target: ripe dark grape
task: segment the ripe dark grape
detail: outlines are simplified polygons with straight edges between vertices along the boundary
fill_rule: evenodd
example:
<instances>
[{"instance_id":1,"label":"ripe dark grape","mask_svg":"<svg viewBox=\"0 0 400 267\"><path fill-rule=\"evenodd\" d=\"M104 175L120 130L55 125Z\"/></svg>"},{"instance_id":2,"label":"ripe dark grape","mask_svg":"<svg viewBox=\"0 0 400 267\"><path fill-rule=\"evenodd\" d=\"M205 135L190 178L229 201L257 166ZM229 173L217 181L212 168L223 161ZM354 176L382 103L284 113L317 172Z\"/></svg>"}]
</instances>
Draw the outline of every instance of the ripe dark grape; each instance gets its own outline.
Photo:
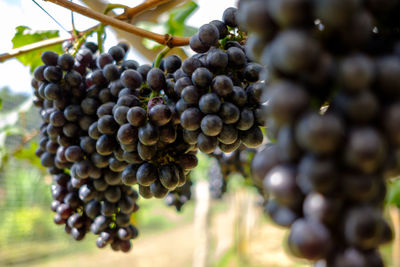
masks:
<instances>
[{"instance_id":1,"label":"ripe dark grape","mask_svg":"<svg viewBox=\"0 0 400 267\"><path fill-rule=\"evenodd\" d=\"M237 25L236 19L237 13L237 9L233 7L229 7L231 8L228 8L224 11L222 19L224 23L228 26L232 27L236 27Z\"/></svg>"},{"instance_id":2,"label":"ripe dark grape","mask_svg":"<svg viewBox=\"0 0 400 267\"><path fill-rule=\"evenodd\" d=\"M228 66L228 57L227 53L222 50L218 49L214 49L207 53L206 59L207 67L213 70L222 70Z\"/></svg>"},{"instance_id":3,"label":"ripe dark grape","mask_svg":"<svg viewBox=\"0 0 400 267\"><path fill-rule=\"evenodd\" d=\"M156 144L159 138L159 128L154 125L150 123L146 123L144 126L139 128L138 136L141 143L148 146Z\"/></svg>"},{"instance_id":4,"label":"ripe dark grape","mask_svg":"<svg viewBox=\"0 0 400 267\"><path fill-rule=\"evenodd\" d=\"M143 109L139 107L131 107L127 114L127 118L128 122L134 126L138 127L139 126L143 126L146 120L146 111Z\"/></svg>"},{"instance_id":5,"label":"ripe dark grape","mask_svg":"<svg viewBox=\"0 0 400 267\"><path fill-rule=\"evenodd\" d=\"M180 58L178 56L174 55L170 55L164 59L164 66L165 70L169 73L173 73L181 67L182 62Z\"/></svg>"},{"instance_id":6,"label":"ripe dark grape","mask_svg":"<svg viewBox=\"0 0 400 267\"><path fill-rule=\"evenodd\" d=\"M223 122L218 115L206 115L201 121L201 129L203 133L209 136L217 136L221 131L222 130Z\"/></svg>"},{"instance_id":7,"label":"ripe dark grape","mask_svg":"<svg viewBox=\"0 0 400 267\"><path fill-rule=\"evenodd\" d=\"M52 51L46 51L42 53L41 58L41 59L45 65L50 66L56 66L58 61L58 54Z\"/></svg>"},{"instance_id":8,"label":"ripe dark grape","mask_svg":"<svg viewBox=\"0 0 400 267\"><path fill-rule=\"evenodd\" d=\"M200 150L201 151L208 154L213 152L216 148L218 144L218 139L214 136L209 136L205 135L202 133L200 133L197 139L197 144Z\"/></svg>"},{"instance_id":9,"label":"ripe dark grape","mask_svg":"<svg viewBox=\"0 0 400 267\"><path fill-rule=\"evenodd\" d=\"M205 24L200 27L198 33L198 37L200 41L201 42L206 45L210 45L209 46L215 45L219 38L219 32L217 27L211 24Z\"/></svg>"},{"instance_id":10,"label":"ripe dark grape","mask_svg":"<svg viewBox=\"0 0 400 267\"><path fill-rule=\"evenodd\" d=\"M142 75L137 71L132 69L128 69L121 73L121 81L124 86L128 88L133 89L139 88L143 80Z\"/></svg>"},{"instance_id":11,"label":"ripe dark grape","mask_svg":"<svg viewBox=\"0 0 400 267\"><path fill-rule=\"evenodd\" d=\"M59 68L55 66L49 66L45 68L43 74L45 79L49 82L51 82L56 83L60 81L62 77L62 70Z\"/></svg>"},{"instance_id":12,"label":"ripe dark grape","mask_svg":"<svg viewBox=\"0 0 400 267\"><path fill-rule=\"evenodd\" d=\"M221 104L221 103L217 95L213 93L209 93L204 95L200 98L199 105L200 110L205 114L216 113L219 111Z\"/></svg>"},{"instance_id":13,"label":"ripe dark grape","mask_svg":"<svg viewBox=\"0 0 400 267\"><path fill-rule=\"evenodd\" d=\"M74 59L71 55L67 54L62 54L64 55L60 55L57 60L57 65L59 65L62 70L67 71L71 70L73 68L74 64Z\"/></svg>"},{"instance_id":14,"label":"ripe dark grape","mask_svg":"<svg viewBox=\"0 0 400 267\"><path fill-rule=\"evenodd\" d=\"M124 57L125 55L125 51L123 47L117 45L112 47L108 50L108 54L110 54L113 59L117 62L121 61Z\"/></svg>"},{"instance_id":15,"label":"ripe dark grape","mask_svg":"<svg viewBox=\"0 0 400 267\"><path fill-rule=\"evenodd\" d=\"M206 44L203 43L199 38L198 34L194 34L190 39L190 43L189 41L190 48L194 51L199 53L203 53L209 50L210 46ZM214 28L216 28L215 25Z\"/></svg>"},{"instance_id":16,"label":"ripe dark grape","mask_svg":"<svg viewBox=\"0 0 400 267\"><path fill-rule=\"evenodd\" d=\"M166 124L170 121L172 117L172 113L170 108L166 105L162 104L158 105L156 105L149 110L149 118L152 122L153 123L158 126L162 126Z\"/></svg>"},{"instance_id":17,"label":"ripe dark grape","mask_svg":"<svg viewBox=\"0 0 400 267\"><path fill-rule=\"evenodd\" d=\"M154 91L159 91L165 87L165 76L162 70L161 70L157 68L153 68L147 73L147 77L146 80L151 90L152 89Z\"/></svg>"},{"instance_id":18,"label":"ripe dark grape","mask_svg":"<svg viewBox=\"0 0 400 267\"><path fill-rule=\"evenodd\" d=\"M189 108L182 113L180 119L182 125L185 129L193 131L193 130L197 130L200 126L202 118L202 115L199 109L195 108Z\"/></svg>"},{"instance_id":19,"label":"ripe dark grape","mask_svg":"<svg viewBox=\"0 0 400 267\"><path fill-rule=\"evenodd\" d=\"M193 84L201 88L204 88L210 85L212 80L212 74L208 69L201 67L200 67L193 72L192 76L192 80Z\"/></svg>"}]
</instances>

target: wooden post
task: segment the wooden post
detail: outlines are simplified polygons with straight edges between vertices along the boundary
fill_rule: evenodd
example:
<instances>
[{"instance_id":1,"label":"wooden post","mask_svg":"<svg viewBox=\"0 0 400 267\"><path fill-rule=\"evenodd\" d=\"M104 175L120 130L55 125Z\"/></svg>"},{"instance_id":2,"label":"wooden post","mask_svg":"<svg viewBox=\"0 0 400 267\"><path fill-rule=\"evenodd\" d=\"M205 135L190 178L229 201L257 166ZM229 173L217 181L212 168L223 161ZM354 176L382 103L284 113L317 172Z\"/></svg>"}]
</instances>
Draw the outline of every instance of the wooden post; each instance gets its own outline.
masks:
<instances>
[{"instance_id":1,"label":"wooden post","mask_svg":"<svg viewBox=\"0 0 400 267\"><path fill-rule=\"evenodd\" d=\"M192 267L204 267L208 266L208 262L209 242L210 238L209 233L210 209L210 202L209 185L207 181L199 181L195 187L195 202L194 223L195 235L193 241L195 244Z\"/></svg>"}]
</instances>

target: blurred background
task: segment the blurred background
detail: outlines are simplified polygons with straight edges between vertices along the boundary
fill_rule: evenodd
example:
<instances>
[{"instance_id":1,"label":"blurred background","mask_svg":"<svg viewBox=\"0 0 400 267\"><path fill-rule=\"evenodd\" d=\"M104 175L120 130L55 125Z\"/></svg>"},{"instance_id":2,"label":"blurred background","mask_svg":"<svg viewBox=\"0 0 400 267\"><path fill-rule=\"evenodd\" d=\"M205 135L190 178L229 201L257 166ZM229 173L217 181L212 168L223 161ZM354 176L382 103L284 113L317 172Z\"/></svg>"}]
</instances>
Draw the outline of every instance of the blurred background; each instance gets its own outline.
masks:
<instances>
[{"instance_id":1,"label":"blurred background","mask_svg":"<svg viewBox=\"0 0 400 267\"><path fill-rule=\"evenodd\" d=\"M53 223L53 214L50 209L51 196L50 191L51 178L34 154L38 144L38 130L40 119L37 109L31 105L30 67L22 64L15 58L0 64L0 96L2 100L0 112L0 266L55 266L59 267L108 266L196 266L264 266L273 267L296 266L310 266L308 264L289 257L285 252L286 231L272 224L262 211L262 201L256 191L240 173L232 173L226 184L216 176L220 175L220 169L215 160L203 155L199 155L199 165L193 172L192 200L186 203L179 213L173 207L169 207L161 200L139 200L140 209L135 220L140 233L138 238L134 240L132 252L125 254L114 252L108 248L101 250L96 247L94 236L89 235L79 243ZM33 31L56 29L62 37L67 34L31 1L13 0L1 0L0 8L6 16L0 16L1 30L0 53L10 50L16 26L27 25ZM235 4L233 0L216 1L206 0L197 0L197 5L184 22L186 26L195 28L214 19L220 19L224 9ZM108 29L105 47L107 49L122 39L128 40L133 47L127 57L148 64L158 49L152 43L132 42L131 36ZM162 13L153 10L150 15L145 13L140 21L142 26L160 32L164 31L170 12ZM71 30L71 12L44 1L39 1L40 5L59 21L67 30ZM97 24L94 20L75 14L75 23L80 31ZM388 266L394 266L392 262L393 245L383 246L383 254ZM98 10L104 10L104 5L100 0L92 1L73 1ZM118 3L134 6L142 1L117 0ZM248 168L248 162L243 161L243 167ZM396 207L393 216L398 216ZM172 1L177 3L190 1ZM227 192L221 196L222 190Z\"/></svg>"}]
</instances>

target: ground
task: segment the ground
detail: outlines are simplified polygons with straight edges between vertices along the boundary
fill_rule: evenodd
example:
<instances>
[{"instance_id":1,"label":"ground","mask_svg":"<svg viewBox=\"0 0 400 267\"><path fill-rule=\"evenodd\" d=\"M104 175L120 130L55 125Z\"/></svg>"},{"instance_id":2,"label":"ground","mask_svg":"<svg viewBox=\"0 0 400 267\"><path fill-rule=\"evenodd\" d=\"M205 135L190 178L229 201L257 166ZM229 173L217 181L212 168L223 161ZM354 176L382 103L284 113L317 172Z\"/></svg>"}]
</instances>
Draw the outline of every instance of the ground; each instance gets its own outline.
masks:
<instances>
[{"instance_id":1,"label":"ground","mask_svg":"<svg viewBox=\"0 0 400 267\"><path fill-rule=\"evenodd\" d=\"M147 267L151 266L164 267L186 267L192 265L193 252L196 244L193 240L195 233L194 222L181 224L169 230L155 233L146 233L135 241L132 251L127 254L113 252L111 249L95 250L81 252L55 258L48 261L29 265L32 267L95 267L124 266ZM278 267L301 266L288 256L282 248L284 242L285 230L272 225L271 223L264 223L256 226L257 229L252 234L251 240L247 246L246 251L245 261L238 259L237 255L225 256L230 253L236 254L228 249L218 260L211 261L211 266L259 266ZM229 240L231 238L226 236L227 226L227 218L229 218L229 211L224 211L212 216L211 227L210 231L215 243L224 243L221 238L228 239L225 243L230 243Z\"/></svg>"}]
</instances>

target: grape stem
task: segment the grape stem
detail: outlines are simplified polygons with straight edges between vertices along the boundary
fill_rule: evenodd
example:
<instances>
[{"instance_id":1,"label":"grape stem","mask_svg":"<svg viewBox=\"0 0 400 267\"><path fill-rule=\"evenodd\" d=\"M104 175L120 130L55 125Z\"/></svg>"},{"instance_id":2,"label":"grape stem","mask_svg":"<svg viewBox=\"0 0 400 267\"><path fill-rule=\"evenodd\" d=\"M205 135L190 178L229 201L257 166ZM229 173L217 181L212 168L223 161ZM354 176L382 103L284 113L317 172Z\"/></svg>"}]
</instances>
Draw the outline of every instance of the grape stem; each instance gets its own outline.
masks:
<instances>
[{"instance_id":1,"label":"grape stem","mask_svg":"<svg viewBox=\"0 0 400 267\"><path fill-rule=\"evenodd\" d=\"M126 22L121 21L116 18L111 17L90 9L86 7L76 4L67 0L44 0L61 6L68 9L99 21L105 25L109 25L144 38L150 39L163 45L166 45L170 47L189 45L189 37L181 37L173 36L169 34L164 35L145 30L138 27L130 24Z\"/></svg>"},{"instance_id":2,"label":"grape stem","mask_svg":"<svg viewBox=\"0 0 400 267\"><path fill-rule=\"evenodd\" d=\"M124 15L129 7L125 5L119 4L110 4L112 3L108 4L106 10L104 12L105 15L108 15L106 14L114 9L119 8L123 8L124 10Z\"/></svg>"},{"instance_id":3,"label":"grape stem","mask_svg":"<svg viewBox=\"0 0 400 267\"><path fill-rule=\"evenodd\" d=\"M161 64L162 59L164 58L167 53L171 50L170 47L166 46L168 47L163 48L158 54L155 60L154 65L155 68L159 68Z\"/></svg>"}]
</instances>

